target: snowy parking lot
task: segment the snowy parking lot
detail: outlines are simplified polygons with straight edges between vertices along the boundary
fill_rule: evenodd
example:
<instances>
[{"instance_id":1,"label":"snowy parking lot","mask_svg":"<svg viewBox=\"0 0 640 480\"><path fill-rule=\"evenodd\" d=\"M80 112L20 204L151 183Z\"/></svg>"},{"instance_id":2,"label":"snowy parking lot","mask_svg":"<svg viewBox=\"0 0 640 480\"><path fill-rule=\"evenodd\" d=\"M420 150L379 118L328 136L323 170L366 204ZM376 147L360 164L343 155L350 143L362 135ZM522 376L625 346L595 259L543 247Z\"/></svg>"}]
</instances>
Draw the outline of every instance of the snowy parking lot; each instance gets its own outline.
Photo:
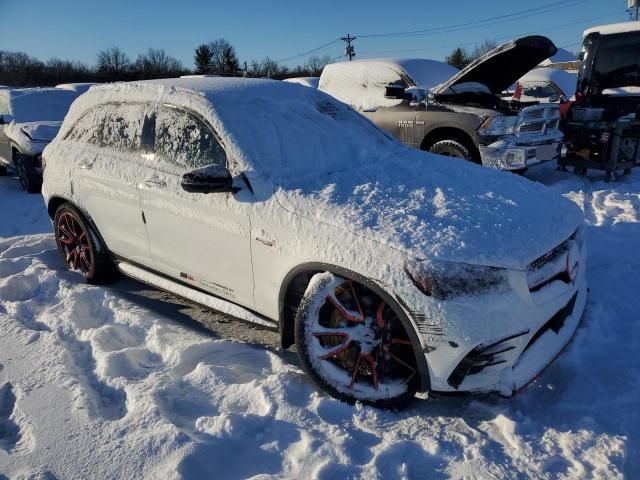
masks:
<instances>
[{"instance_id":1,"label":"snowy parking lot","mask_svg":"<svg viewBox=\"0 0 640 480\"><path fill-rule=\"evenodd\" d=\"M571 345L531 384L510 400L494 396L420 399L401 413L345 404L320 393L300 368L295 352L277 350L277 337L194 307L126 279L106 288L86 285L77 274L65 270L57 252L49 219L40 196L23 194L16 179L0 177L0 478L66 479L107 478L384 478L524 479L640 478L640 330L638 326L640 253L640 170L609 184L597 173L582 177L557 171L549 165L532 170L526 175L571 199L584 210L587 226L589 299L585 316Z\"/></svg>"}]
</instances>

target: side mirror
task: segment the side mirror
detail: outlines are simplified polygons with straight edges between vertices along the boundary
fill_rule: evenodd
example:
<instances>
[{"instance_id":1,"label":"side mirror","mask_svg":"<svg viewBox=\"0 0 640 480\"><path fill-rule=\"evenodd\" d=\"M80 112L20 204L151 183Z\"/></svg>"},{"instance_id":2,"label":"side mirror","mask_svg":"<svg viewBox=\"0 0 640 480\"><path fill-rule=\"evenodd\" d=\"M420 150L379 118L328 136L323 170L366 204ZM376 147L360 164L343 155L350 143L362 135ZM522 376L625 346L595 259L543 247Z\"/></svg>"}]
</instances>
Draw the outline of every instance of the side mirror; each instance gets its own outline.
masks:
<instances>
[{"instance_id":1,"label":"side mirror","mask_svg":"<svg viewBox=\"0 0 640 480\"><path fill-rule=\"evenodd\" d=\"M4 115L0 115L0 125L5 125L9 124L12 120L12 116L8 114L2 114Z\"/></svg>"},{"instance_id":2,"label":"side mirror","mask_svg":"<svg viewBox=\"0 0 640 480\"><path fill-rule=\"evenodd\" d=\"M233 180L230 173L227 168L221 165L212 165L206 167L200 168L184 174L182 178L181 185L185 191L193 193L213 193L230 192L235 193L240 189L233 186Z\"/></svg>"},{"instance_id":3,"label":"side mirror","mask_svg":"<svg viewBox=\"0 0 640 480\"><path fill-rule=\"evenodd\" d=\"M384 98L389 99L412 100L414 96L409 92L407 92L404 86L392 83L385 86L385 93Z\"/></svg>"}]
</instances>

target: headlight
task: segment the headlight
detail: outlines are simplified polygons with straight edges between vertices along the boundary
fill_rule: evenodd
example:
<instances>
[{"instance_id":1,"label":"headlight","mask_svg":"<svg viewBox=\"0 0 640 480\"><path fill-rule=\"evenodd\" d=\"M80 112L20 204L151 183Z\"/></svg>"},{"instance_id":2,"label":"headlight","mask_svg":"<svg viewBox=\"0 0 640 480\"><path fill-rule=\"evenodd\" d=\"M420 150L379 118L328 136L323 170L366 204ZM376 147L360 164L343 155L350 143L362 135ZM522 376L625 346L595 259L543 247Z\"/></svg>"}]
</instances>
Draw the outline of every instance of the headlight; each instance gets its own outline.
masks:
<instances>
[{"instance_id":1,"label":"headlight","mask_svg":"<svg viewBox=\"0 0 640 480\"><path fill-rule=\"evenodd\" d=\"M468 264L421 260L412 260L405 263L405 271L416 287L426 295L440 299L448 299L464 295L475 295L505 289L507 285L507 271L501 268L477 266Z\"/></svg>"},{"instance_id":2,"label":"headlight","mask_svg":"<svg viewBox=\"0 0 640 480\"><path fill-rule=\"evenodd\" d=\"M488 117L481 125L478 130L478 134L485 136L497 136L513 134L515 126L518 118L514 116L508 116L500 115L498 116Z\"/></svg>"}]
</instances>

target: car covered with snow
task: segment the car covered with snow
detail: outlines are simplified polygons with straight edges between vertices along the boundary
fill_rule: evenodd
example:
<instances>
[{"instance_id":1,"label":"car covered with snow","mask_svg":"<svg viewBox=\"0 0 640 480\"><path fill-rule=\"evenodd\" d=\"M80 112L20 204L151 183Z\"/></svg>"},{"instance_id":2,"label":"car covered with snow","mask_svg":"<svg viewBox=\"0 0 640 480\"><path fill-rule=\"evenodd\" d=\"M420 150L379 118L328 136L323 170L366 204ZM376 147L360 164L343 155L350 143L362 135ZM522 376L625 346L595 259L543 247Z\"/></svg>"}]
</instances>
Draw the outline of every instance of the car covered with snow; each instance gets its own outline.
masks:
<instances>
[{"instance_id":1,"label":"car covered with snow","mask_svg":"<svg viewBox=\"0 0 640 480\"><path fill-rule=\"evenodd\" d=\"M518 39L500 46L479 58L461 71L440 62L422 59L371 59L330 64L322 72L319 89L352 106L407 145L443 155L461 158L490 167L506 170L522 170L534 165L557 158L561 148L562 134L558 127L560 116L558 106L537 102L517 102L502 98L502 93L519 78L542 61L557 52L554 45L547 37L533 36Z\"/></svg>"},{"instance_id":2,"label":"car covered with snow","mask_svg":"<svg viewBox=\"0 0 640 480\"><path fill-rule=\"evenodd\" d=\"M274 80L205 78L156 80L95 87L75 101L56 139L45 149L43 194L63 262L95 284L112 280L114 270L233 316L279 331L285 348L295 343L303 368L322 389L341 400L379 405L398 405L411 399L416 391L465 392L499 391L507 395L526 384L564 348L576 330L586 303L585 254L581 212L574 204L541 185L525 179L406 147L348 106L319 91Z\"/></svg>"},{"instance_id":3,"label":"car covered with snow","mask_svg":"<svg viewBox=\"0 0 640 480\"><path fill-rule=\"evenodd\" d=\"M55 137L66 114L71 104L78 96L78 92L55 88L27 88L23 89L0 90L0 175L6 175L9 169L15 169L23 188L30 193L39 192L42 179L41 154L46 145Z\"/></svg>"},{"instance_id":4,"label":"car covered with snow","mask_svg":"<svg viewBox=\"0 0 640 480\"><path fill-rule=\"evenodd\" d=\"M577 72L569 72L561 69L549 67L540 67L532 70L518 80L514 88L514 99L527 102L534 101L539 101L545 103L556 103L564 101L572 100L575 93L577 81Z\"/></svg>"}]
</instances>

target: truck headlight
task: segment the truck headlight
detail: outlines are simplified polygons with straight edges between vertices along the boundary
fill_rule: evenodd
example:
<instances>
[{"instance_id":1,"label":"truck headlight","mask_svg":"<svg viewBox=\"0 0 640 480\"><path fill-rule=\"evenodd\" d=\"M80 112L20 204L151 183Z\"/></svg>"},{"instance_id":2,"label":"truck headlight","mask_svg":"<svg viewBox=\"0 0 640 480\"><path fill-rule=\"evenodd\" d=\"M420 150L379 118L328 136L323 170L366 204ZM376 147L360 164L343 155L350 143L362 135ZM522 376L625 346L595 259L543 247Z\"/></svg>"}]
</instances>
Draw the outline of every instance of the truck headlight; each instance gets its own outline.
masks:
<instances>
[{"instance_id":1,"label":"truck headlight","mask_svg":"<svg viewBox=\"0 0 640 480\"><path fill-rule=\"evenodd\" d=\"M487 117L478 129L478 134L485 136L498 136L512 134L514 133L514 129L517 121L517 117L511 116L497 115L499 116Z\"/></svg>"},{"instance_id":2,"label":"truck headlight","mask_svg":"<svg viewBox=\"0 0 640 480\"><path fill-rule=\"evenodd\" d=\"M508 283L507 271L501 268L477 266L468 264L425 260L410 260L405 263L405 271L416 287L425 295L440 299L448 299L465 295L476 295L505 289Z\"/></svg>"}]
</instances>

